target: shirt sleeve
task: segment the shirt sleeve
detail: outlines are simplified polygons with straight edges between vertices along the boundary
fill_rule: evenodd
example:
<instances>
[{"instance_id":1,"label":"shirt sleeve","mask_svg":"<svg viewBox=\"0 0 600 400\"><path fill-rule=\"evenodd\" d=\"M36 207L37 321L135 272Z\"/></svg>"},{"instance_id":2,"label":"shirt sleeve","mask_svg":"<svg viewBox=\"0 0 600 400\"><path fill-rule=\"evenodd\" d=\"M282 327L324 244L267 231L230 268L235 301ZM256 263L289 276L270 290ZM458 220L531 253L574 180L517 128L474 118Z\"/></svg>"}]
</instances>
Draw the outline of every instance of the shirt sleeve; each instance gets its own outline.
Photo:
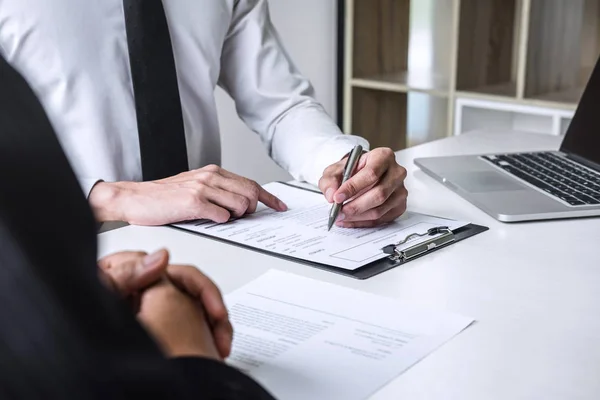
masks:
<instances>
[{"instance_id":1,"label":"shirt sleeve","mask_svg":"<svg viewBox=\"0 0 600 400\"><path fill-rule=\"evenodd\" d=\"M223 48L219 85L234 99L239 116L253 131L259 134L272 159L291 174L297 180L317 184L327 166L338 161L358 143L368 150L370 145L364 138L343 134L324 109L315 99L313 86L299 71L287 53L270 19L267 0L240 0L235 3L231 26Z\"/></svg>"}]
</instances>

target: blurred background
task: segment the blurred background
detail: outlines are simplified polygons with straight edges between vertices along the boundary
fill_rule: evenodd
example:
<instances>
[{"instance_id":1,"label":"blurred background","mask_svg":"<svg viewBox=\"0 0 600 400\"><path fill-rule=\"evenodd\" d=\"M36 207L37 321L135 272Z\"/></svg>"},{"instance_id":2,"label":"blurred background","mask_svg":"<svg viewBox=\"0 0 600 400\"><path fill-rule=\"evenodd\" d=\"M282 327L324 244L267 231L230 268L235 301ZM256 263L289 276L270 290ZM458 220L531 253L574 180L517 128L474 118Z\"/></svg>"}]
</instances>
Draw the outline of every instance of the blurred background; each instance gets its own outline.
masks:
<instances>
[{"instance_id":1,"label":"blurred background","mask_svg":"<svg viewBox=\"0 0 600 400\"><path fill-rule=\"evenodd\" d=\"M365 136L374 146L386 146L398 150L445 137L483 129L514 130L562 136L568 128L574 111L600 52L600 0L269 0L272 19L294 61L316 88L317 98L345 132ZM289 179L289 175L276 166L267 156L258 138L239 121L232 100L220 90L217 96L223 143L223 167L261 182ZM249 151L252 157L241 156Z\"/></svg>"}]
</instances>

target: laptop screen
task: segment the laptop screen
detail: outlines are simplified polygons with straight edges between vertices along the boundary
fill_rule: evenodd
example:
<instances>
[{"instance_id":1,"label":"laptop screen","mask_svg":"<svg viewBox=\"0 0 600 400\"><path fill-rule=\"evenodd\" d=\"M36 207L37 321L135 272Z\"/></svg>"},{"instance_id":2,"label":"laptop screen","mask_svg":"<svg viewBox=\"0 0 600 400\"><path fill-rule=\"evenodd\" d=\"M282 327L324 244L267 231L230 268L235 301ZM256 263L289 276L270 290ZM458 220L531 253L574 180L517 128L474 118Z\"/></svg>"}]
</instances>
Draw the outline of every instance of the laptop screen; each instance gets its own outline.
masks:
<instances>
[{"instance_id":1,"label":"laptop screen","mask_svg":"<svg viewBox=\"0 0 600 400\"><path fill-rule=\"evenodd\" d=\"M585 89L574 116L561 146L560 150L565 153L576 156L581 161L590 161L596 164L600 165L600 59L596 65Z\"/></svg>"}]
</instances>

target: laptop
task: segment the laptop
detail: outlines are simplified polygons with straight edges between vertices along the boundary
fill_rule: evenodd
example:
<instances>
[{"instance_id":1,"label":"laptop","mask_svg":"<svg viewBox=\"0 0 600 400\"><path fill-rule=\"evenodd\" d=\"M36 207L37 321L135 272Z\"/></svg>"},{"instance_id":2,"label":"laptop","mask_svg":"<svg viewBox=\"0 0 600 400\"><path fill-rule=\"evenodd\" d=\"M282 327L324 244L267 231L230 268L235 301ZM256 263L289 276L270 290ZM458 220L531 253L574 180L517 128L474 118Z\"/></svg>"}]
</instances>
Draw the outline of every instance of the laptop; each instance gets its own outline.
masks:
<instances>
[{"instance_id":1,"label":"laptop","mask_svg":"<svg viewBox=\"0 0 600 400\"><path fill-rule=\"evenodd\" d=\"M510 222L580 217L600 216L600 59L587 84L571 123L558 151L482 155L421 158L415 160L415 164L428 174L499 221Z\"/></svg>"}]
</instances>

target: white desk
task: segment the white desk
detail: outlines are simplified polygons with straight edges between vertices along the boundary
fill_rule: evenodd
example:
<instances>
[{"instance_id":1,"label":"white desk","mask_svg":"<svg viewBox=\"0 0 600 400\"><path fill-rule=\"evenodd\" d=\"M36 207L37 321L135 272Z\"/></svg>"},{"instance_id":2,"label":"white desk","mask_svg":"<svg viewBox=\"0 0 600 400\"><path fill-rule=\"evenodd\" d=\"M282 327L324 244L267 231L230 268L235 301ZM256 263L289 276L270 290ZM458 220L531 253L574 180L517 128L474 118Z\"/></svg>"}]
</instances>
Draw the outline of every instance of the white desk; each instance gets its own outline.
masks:
<instances>
[{"instance_id":1,"label":"white desk","mask_svg":"<svg viewBox=\"0 0 600 400\"><path fill-rule=\"evenodd\" d=\"M226 294L272 268L279 269L394 298L404 303L437 308L474 317L478 322L378 392L372 399L451 399L472 400L495 399L600 399L600 219L529 223L510 225L497 222L415 168L412 161L415 157L485 152L557 149L561 140L557 137L508 133L479 132L446 139L399 152L398 161L408 168L409 208L416 211L470 221L489 226L490 231L365 281L355 280L213 241L164 227L156 228L128 227L100 235L100 255L126 249L155 250L160 247L169 248L175 262L195 264L213 278Z\"/></svg>"}]
</instances>

